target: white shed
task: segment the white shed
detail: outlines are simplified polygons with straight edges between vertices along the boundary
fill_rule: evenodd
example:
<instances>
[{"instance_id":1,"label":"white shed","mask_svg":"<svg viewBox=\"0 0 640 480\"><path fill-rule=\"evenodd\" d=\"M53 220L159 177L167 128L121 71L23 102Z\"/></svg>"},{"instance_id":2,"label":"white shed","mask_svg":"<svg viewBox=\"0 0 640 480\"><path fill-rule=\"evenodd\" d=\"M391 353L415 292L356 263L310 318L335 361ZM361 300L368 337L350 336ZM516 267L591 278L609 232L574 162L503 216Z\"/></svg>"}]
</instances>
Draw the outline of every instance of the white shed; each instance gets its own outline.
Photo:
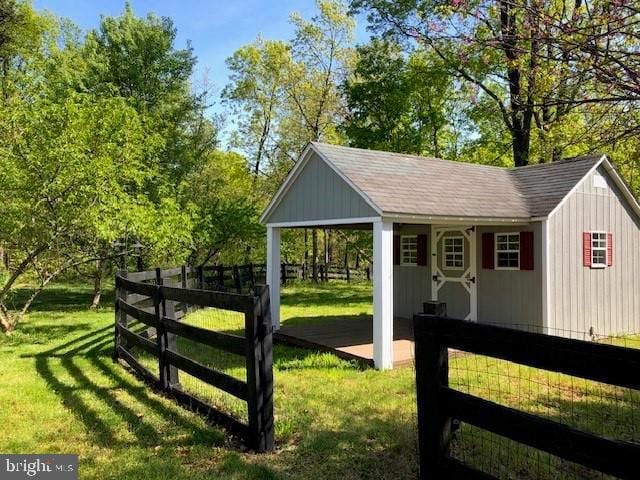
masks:
<instances>
[{"instance_id":1,"label":"white shed","mask_svg":"<svg viewBox=\"0 0 640 480\"><path fill-rule=\"evenodd\" d=\"M607 158L598 154L520 168L504 168L385 152L311 143L304 151L260 219L267 227L267 281L271 289L271 311L275 329L280 327L280 233L282 228L352 228L373 229L373 312L373 358L377 369L393 367L394 318L409 318L421 310L424 301L446 302L449 316L474 321L531 328L550 333L590 331L599 336L640 331L640 205Z\"/></svg>"}]
</instances>

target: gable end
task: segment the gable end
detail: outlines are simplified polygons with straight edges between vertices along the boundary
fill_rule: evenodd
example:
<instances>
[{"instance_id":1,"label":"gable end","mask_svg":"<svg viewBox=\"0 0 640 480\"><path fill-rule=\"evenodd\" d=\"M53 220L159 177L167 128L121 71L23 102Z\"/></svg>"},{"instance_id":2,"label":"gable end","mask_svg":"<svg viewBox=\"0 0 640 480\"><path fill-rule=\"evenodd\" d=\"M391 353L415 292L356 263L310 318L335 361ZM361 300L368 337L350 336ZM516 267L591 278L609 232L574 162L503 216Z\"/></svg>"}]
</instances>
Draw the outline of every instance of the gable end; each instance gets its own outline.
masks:
<instances>
[{"instance_id":1,"label":"gable end","mask_svg":"<svg viewBox=\"0 0 640 480\"><path fill-rule=\"evenodd\" d=\"M271 224L316 221L378 217L380 213L370 205L367 199L357 191L324 159L311 146L301 157L298 164L292 171L280 190L264 213L261 219L262 223Z\"/></svg>"}]
</instances>

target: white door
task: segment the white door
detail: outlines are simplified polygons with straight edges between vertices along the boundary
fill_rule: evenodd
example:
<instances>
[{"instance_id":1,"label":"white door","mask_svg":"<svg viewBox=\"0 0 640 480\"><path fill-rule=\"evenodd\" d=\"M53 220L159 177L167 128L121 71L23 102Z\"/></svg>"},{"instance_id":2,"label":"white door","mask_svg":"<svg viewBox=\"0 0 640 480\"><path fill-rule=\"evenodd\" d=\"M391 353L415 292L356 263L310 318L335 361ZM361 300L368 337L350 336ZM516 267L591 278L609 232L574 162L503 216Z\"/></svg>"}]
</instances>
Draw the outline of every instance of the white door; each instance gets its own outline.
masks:
<instances>
[{"instance_id":1,"label":"white door","mask_svg":"<svg viewBox=\"0 0 640 480\"><path fill-rule=\"evenodd\" d=\"M477 286L476 263L476 230L474 226L433 226L432 231L431 253L432 295L433 300L447 303L447 316L454 318L477 321Z\"/></svg>"}]
</instances>

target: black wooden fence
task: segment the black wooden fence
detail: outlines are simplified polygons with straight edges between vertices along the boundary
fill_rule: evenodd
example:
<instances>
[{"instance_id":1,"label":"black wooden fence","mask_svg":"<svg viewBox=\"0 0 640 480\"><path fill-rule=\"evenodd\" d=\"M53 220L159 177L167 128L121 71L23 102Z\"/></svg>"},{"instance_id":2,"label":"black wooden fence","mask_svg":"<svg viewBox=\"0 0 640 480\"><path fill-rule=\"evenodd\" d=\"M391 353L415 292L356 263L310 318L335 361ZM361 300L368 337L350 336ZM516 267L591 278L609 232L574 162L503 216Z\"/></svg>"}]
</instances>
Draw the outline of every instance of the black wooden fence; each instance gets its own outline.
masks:
<instances>
[{"instance_id":1,"label":"black wooden fence","mask_svg":"<svg viewBox=\"0 0 640 480\"><path fill-rule=\"evenodd\" d=\"M188 267L194 274L199 288L230 292L243 293L251 290L255 285L266 284L266 265L250 263L242 265L207 265L194 268ZM325 264L318 264L317 280L326 282L330 280L357 281L371 280L371 267L360 268L342 267ZM296 280L306 280L312 278L313 274L310 266L303 264L284 263L280 264L280 276L281 284L285 284L289 281Z\"/></svg>"},{"instance_id":2,"label":"black wooden fence","mask_svg":"<svg viewBox=\"0 0 640 480\"><path fill-rule=\"evenodd\" d=\"M141 376L174 397L180 403L207 416L211 420L224 426L243 438L250 448L261 452L274 450L272 329L270 318L268 286L256 287L254 292L242 295L187 287L202 280L197 271L188 267L149 272L121 273L116 276L116 316L114 357L124 360ZM207 366L181 352L177 347L178 337L246 358L246 382ZM247 403L248 425L242 422L181 387L179 379L180 370ZM196 308L211 308L244 314L244 337L187 324L179 321L187 312ZM157 375L141 362L132 351L134 347L157 359ZM136 331L128 327L132 319L143 324L148 330Z\"/></svg>"},{"instance_id":3,"label":"black wooden fence","mask_svg":"<svg viewBox=\"0 0 640 480\"><path fill-rule=\"evenodd\" d=\"M587 468L625 479L638 478L637 462L640 457L640 444L593 434L553 420L501 405L449 387L449 348L512 362L518 364L634 390L640 390L640 350L522 331L422 314L414 315L415 357L418 415L420 466L420 479L465 478L496 478L459 461L450 454L452 426L462 422Z\"/></svg>"}]
</instances>

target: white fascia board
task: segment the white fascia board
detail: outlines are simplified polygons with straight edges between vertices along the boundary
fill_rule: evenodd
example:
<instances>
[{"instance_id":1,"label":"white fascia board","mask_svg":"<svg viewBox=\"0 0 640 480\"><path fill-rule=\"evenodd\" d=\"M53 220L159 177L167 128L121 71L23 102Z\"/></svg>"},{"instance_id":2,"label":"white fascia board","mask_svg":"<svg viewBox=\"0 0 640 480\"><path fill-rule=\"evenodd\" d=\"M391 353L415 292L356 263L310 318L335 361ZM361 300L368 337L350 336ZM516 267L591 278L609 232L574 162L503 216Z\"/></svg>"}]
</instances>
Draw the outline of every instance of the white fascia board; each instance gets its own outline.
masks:
<instances>
[{"instance_id":1,"label":"white fascia board","mask_svg":"<svg viewBox=\"0 0 640 480\"><path fill-rule=\"evenodd\" d=\"M269 227L291 228L302 227L327 226L332 225L342 225L365 224L369 224L381 221L381 217L358 217L354 218L339 218L319 220L285 222L267 223L266 226Z\"/></svg>"},{"instance_id":2,"label":"white fascia board","mask_svg":"<svg viewBox=\"0 0 640 480\"><path fill-rule=\"evenodd\" d=\"M603 164L604 168L613 180L616 185L620 189L630 205L638 217L640 217L640 205L637 199L631 191L629 187L619 174L616 169L605 156Z\"/></svg>"},{"instance_id":3,"label":"white fascia board","mask_svg":"<svg viewBox=\"0 0 640 480\"><path fill-rule=\"evenodd\" d=\"M486 217L442 216L417 215L397 214L393 214L385 213L383 216L384 219L392 220L397 223L431 224L472 225L484 225L488 226L495 225L528 225L534 220L530 218L502 218L498 217L494 218Z\"/></svg>"}]
</instances>

